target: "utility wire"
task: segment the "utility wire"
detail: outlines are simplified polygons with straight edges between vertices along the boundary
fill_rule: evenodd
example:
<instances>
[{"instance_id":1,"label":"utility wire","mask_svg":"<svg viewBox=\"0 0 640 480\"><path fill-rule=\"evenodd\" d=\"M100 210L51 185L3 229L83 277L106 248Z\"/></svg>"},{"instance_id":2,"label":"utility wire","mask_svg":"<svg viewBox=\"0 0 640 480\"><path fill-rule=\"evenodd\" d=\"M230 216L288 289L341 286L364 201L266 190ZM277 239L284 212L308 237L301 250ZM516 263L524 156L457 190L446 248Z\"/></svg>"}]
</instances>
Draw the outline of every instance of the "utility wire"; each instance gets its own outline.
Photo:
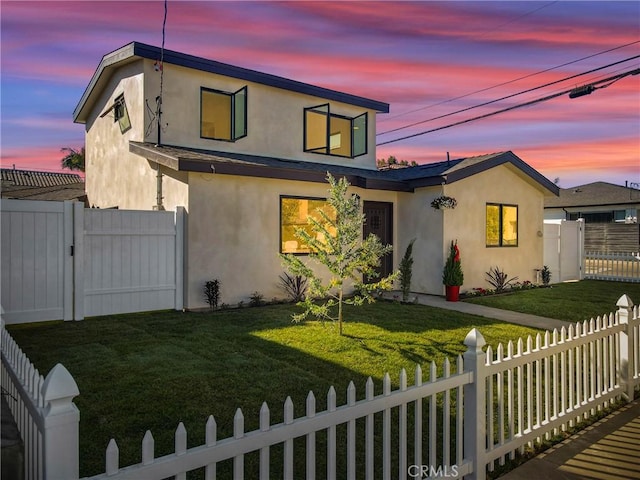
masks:
<instances>
[{"instance_id":1,"label":"utility wire","mask_svg":"<svg viewBox=\"0 0 640 480\"><path fill-rule=\"evenodd\" d=\"M390 140L376 144L376 146L380 146L420 136L429 133L442 130L500 114L505 112L547 101L572 92L574 88L565 90L534 100L516 105L482 115L474 117L443 126L402 137ZM591 84L596 89L606 88L616 81L627 76L640 74L640 68L633 70L597 81ZM596 84L604 83L611 82L600 87L595 87Z\"/></svg>"},{"instance_id":2,"label":"utility wire","mask_svg":"<svg viewBox=\"0 0 640 480\"><path fill-rule=\"evenodd\" d=\"M375 134L378 136L395 132L418 125L432 121L444 118L460 113L488 105L520 95L563 82L607 68L639 58L640 58L640 54L632 57L600 67L578 74L567 77L519 92L506 96L469 107L420 121Z\"/></svg>"},{"instance_id":3,"label":"utility wire","mask_svg":"<svg viewBox=\"0 0 640 480\"><path fill-rule=\"evenodd\" d=\"M503 86L544 73L545 73L585 60L607 53L639 43L640 43L640 40L638 40L590 55L553 67L534 73L530 74L489 87L485 88L443 101L398 114L394 116L388 116L380 120L382 121L386 121L423 110L437 106L490 90Z\"/></svg>"}]
</instances>

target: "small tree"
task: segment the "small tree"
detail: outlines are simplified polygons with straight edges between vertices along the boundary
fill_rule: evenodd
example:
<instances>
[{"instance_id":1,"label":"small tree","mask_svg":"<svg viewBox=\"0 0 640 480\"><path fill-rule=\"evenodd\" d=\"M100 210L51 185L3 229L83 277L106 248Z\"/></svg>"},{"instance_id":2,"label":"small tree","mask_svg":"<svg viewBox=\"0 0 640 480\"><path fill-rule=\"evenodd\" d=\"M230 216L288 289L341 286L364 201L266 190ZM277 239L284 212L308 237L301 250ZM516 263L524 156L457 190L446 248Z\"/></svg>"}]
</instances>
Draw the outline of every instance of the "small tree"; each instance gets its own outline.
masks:
<instances>
[{"instance_id":1,"label":"small tree","mask_svg":"<svg viewBox=\"0 0 640 480\"><path fill-rule=\"evenodd\" d=\"M361 305L366 301L370 303L374 301L372 292L391 289L393 282L397 276L397 272L373 282L378 276L376 269L380 264L381 258L392 250L391 246L382 244L379 238L372 233L363 240L362 233L365 216L361 211L359 197L347 194L349 184L344 177L337 182L329 172L326 177L330 185L328 203L335 211L335 220L322 210L317 210L318 218L307 216L310 232L300 228L296 229L296 237L310 247L309 259L328 270L330 279L324 285L322 280L309 264L302 261L300 257L289 254L280 255L284 265L293 275L299 275L308 279L308 290L304 300L297 304L304 307L305 311L292 317L294 321L299 322L311 315L322 320L338 321L340 335L343 335L343 308L345 304ZM351 281L356 293L352 296L346 296L349 281Z\"/></svg>"},{"instance_id":2,"label":"small tree","mask_svg":"<svg viewBox=\"0 0 640 480\"><path fill-rule=\"evenodd\" d=\"M401 261L399 267L399 278L401 287L402 295L403 302L407 302L409 296L411 283L412 273L413 258L412 257L412 249L415 239L413 239L409 244Z\"/></svg>"},{"instance_id":3,"label":"small tree","mask_svg":"<svg viewBox=\"0 0 640 480\"><path fill-rule=\"evenodd\" d=\"M460 257L460 253L457 242L451 241L449 255L445 263L443 270L443 276L442 281L445 286L461 286L464 282L464 277L461 265Z\"/></svg>"}]
</instances>

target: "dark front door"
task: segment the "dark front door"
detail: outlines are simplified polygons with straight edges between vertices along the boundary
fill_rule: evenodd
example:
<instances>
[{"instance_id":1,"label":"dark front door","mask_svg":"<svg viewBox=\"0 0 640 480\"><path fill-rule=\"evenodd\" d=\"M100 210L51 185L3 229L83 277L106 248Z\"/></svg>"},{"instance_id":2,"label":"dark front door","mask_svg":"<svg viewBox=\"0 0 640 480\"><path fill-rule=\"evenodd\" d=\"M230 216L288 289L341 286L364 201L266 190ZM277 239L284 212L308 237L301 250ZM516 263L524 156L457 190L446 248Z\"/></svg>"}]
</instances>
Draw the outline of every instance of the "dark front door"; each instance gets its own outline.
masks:
<instances>
[{"instance_id":1,"label":"dark front door","mask_svg":"<svg viewBox=\"0 0 640 480\"><path fill-rule=\"evenodd\" d=\"M392 245L393 241L392 214L393 203L365 201L363 205L363 211L366 217L363 232L365 238L372 233L379 237L383 245ZM393 269L393 258L392 253L389 253L381 259L381 264L378 269L379 277L377 278L382 278L392 273Z\"/></svg>"}]
</instances>

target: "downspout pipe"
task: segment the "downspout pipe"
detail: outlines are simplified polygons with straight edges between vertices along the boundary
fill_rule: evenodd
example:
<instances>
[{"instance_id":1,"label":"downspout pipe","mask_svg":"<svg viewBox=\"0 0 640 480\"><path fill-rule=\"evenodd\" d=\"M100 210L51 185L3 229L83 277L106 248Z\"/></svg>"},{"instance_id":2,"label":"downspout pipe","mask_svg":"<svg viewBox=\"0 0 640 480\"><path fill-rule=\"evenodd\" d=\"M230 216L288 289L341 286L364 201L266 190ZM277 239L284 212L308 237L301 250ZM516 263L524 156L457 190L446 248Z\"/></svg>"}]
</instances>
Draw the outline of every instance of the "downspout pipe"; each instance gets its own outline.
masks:
<instances>
[{"instance_id":1,"label":"downspout pipe","mask_svg":"<svg viewBox=\"0 0 640 480\"><path fill-rule=\"evenodd\" d=\"M164 211L165 209L163 205L162 184L162 178L163 176L160 168L160 164L158 162L157 167L156 183L157 185L157 200L156 205L153 209L160 211Z\"/></svg>"}]
</instances>

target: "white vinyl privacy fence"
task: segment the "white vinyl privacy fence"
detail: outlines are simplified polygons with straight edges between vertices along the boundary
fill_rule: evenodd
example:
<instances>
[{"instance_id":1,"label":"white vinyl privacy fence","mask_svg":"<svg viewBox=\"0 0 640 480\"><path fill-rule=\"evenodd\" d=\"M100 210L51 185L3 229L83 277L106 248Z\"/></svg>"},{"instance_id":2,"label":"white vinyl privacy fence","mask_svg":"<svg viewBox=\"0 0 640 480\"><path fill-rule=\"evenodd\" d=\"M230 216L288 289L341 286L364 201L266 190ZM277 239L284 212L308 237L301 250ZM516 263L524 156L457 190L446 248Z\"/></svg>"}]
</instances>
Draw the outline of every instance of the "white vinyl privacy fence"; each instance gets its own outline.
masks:
<instances>
[{"instance_id":1,"label":"white vinyl privacy fence","mask_svg":"<svg viewBox=\"0 0 640 480\"><path fill-rule=\"evenodd\" d=\"M220 462L231 461L233 479L271 479L275 466L284 479L344 478L395 479L438 477L480 479L525 448L590 417L621 398L632 399L640 383L640 311L625 294L617 302L618 312L550 332L485 350L485 342L479 330L471 330L464 341L467 351L452 365L445 361L441 375L433 362L426 379L418 365L411 380L401 371L398 390L392 390L389 374L384 377L381 394L375 396L373 380L367 381L364 394L357 395L355 385L349 384L344 404L331 386L327 396L327 410L316 411L316 397L310 391L304 412L294 412L290 397L283 403L283 422L272 425L270 408L263 403L257 431L244 431L244 413L238 408L233 421L233 436L219 440L215 418L207 420L205 444L187 449L187 431L181 422L175 431L175 453L156 457L153 434L148 430L141 442L140 464L120 466L118 444L111 439L105 453L105 472L85 480L136 480L185 479L188 471L203 469L206 480L216 479ZM2 326L2 385L16 400L12 407L25 441L27 479L78 480L78 414L72 400L78 393L77 386L62 364L55 367L44 380ZM248 454L259 454L257 468L249 470L244 462ZM322 463L315 457L318 450L326 451L326 462Z\"/></svg>"},{"instance_id":2,"label":"white vinyl privacy fence","mask_svg":"<svg viewBox=\"0 0 640 480\"><path fill-rule=\"evenodd\" d=\"M1 235L1 295L2 317L7 324L47 320L79 320L89 316L167 309L182 309L183 297L182 280L184 209L178 208L177 212L137 211L86 209L78 202L52 202L3 199L0 203Z\"/></svg>"},{"instance_id":3,"label":"white vinyl privacy fence","mask_svg":"<svg viewBox=\"0 0 640 480\"><path fill-rule=\"evenodd\" d=\"M560 220L562 221L545 221L544 226L544 250L543 259L544 263L549 269L551 273L551 283L558 283L568 281L579 280L583 278L584 244L584 224L582 220L574 221Z\"/></svg>"}]
</instances>

